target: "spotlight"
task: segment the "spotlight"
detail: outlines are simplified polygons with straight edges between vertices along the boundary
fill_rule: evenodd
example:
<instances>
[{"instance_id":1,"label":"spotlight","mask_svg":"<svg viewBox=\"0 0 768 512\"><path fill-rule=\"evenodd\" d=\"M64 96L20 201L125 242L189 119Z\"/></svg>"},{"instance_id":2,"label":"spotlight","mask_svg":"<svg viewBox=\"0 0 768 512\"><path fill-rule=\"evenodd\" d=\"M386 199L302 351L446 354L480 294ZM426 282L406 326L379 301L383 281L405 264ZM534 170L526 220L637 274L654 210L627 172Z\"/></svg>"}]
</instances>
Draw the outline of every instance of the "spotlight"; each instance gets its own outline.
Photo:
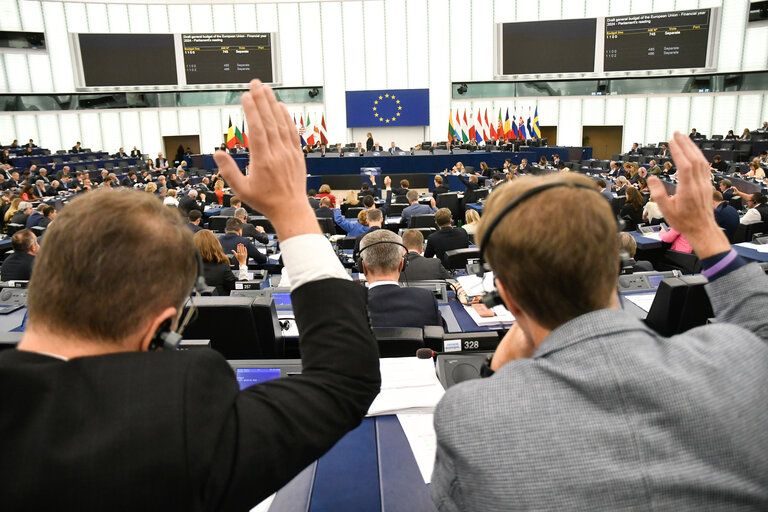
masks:
<instances>
[{"instance_id":1,"label":"spotlight","mask_svg":"<svg viewBox=\"0 0 768 512\"><path fill-rule=\"evenodd\" d=\"M314 98L319 95L319 89L316 87L311 90L310 90L308 94L310 98Z\"/></svg>"},{"instance_id":2,"label":"spotlight","mask_svg":"<svg viewBox=\"0 0 768 512\"><path fill-rule=\"evenodd\" d=\"M460 84L460 85L457 90L458 94L463 95L467 93L468 89L467 84L465 83Z\"/></svg>"}]
</instances>

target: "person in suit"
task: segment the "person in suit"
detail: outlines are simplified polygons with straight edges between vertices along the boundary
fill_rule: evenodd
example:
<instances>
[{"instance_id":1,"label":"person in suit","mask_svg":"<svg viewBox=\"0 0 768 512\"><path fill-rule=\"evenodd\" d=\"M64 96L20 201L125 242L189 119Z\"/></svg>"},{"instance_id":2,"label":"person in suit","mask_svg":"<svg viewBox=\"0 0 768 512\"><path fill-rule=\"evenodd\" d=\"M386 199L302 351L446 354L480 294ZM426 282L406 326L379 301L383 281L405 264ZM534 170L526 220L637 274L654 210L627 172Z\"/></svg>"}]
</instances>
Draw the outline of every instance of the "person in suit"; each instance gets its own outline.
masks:
<instances>
[{"instance_id":1,"label":"person in suit","mask_svg":"<svg viewBox=\"0 0 768 512\"><path fill-rule=\"evenodd\" d=\"M33 207L31 203L27 201L21 201L18 206L18 210L14 213L10 220L11 223L21 224L22 226L26 226L26 222L29 217L34 211Z\"/></svg>"},{"instance_id":2,"label":"person in suit","mask_svg":"<svg viewBox=\"0 0 768 512\"><path fill-rule=\"evenodd\" d=\"M196 233L204 228L199 225L201 224L202 214L199 210L193 209L188 212L187 217L188 221L185 226L190 229L194 233Z\"/></svg>"},{"instance_id":3,"label":"person in suit","mask_svg":"<svg viewBox=\"0 0 768 512\"><path fill-rule=\"evenodd\" d=\"M216 154L217 164L240 198L269 217L279 233L283 257L293 283L292 304L301 332L302 375L239 390L233 371L224 358L213 350L155 352L148 350L175 338L170 334L197 278L195 244L178 215L147 194L125 189L88 193L68 204L47 235L30 287L26 328L19 348L0 352L0 383L3 389L17 390L2 399L1 416L19 420L0 424L1 477L19 477L19 484L3 491L6 508L109 510L123 508L135 510L242 510L251 508L284 485L358 425L381 388L377 344L368 325L364 289L350 280L326 239L319 232L312 211L303 200L306 172L296 140L289 121L286 113L263 137L271 152L259 155L249 176L242 176L234 161ZM281 109L270 90L254 82L243 104L252 134L257 132L253 119L263 122ZM329 294L346 299L320 315L315 305ZM54 449L57 463L40 465ZM115 466L115 453L121 454L119 468ZM72 310L78 310L77 322L72 322Z\"/></svg>"},{"instance_id":4,"label":"person in suit","mask_svg":"<svg viewBox=\"0 0 768 512\"><path fill-rule=\"evenodd\" d=\"M473 380L448 389L435 411L437 454L430 490L438 510L480 510L492 512L514 508L600 510L674 509L685 510L763 508L768 501L768 486L760 485L746 494L743 489L768 476L768 434L763 427L768 377L764 370L768 362L768 297L764 293L768 278L756 264L747 264L735 253L713 218L708 162L690 139L677 132L669 144L681 178L672 201L658 178L648 180L667 221L687 237L701 261L716 322L667 338L616 305L617 255L616 220L609 206L595 195L585 177L557 176L557 182L580 181L586 188L561 188L532 196L502 217L484 254L495 273L499 295L516 319L482 373L493 377ZM486 204L481 232L516 196L548 180L518 180ZM565 210L562 214L576 225L589 225L592 235L586 244L581 233L557 223L540 223L540 211L557 198ZM541 474L556 475L542 487ZM551 247L568 247L569 251L552 251ZM524 240L548 240L545 245Z\"/></svg>"},{"instance_id":5,"label":"person in suit","mask_svg":"<svg viewBox=\"0 0 768 512\"><path fill-rule=\"evenodd\" d=\"M402 151L396 144L394 141L392 141L390 146L389 150L388 150L391 155L393 155L401 151Z\"/></svg>"},{"instance_id":6,"label":"person in suit","mask_svg":"<svg viewBox=\"0 0 768 512\"><path fill-rule=\"evenodd\" d=\"M729 179L725 178L718 183L718 188L722 195L724 201L730 201L734 194L734 190L732 188L732 183Z\"/></svg>"},{"instance_id":7,"label":"person in suit","mask_svg":"<svg viewBox=\"0 0 768 512\"><path fill-rule=\"evenodd\" d=\"M308 201L311 207L315 210L320 207L319 203L319 199L316 197L317 193L318 192L314 189L309 189L307 193L307 195Z\"/></svg>"},{"instance_id":8,"label":"person in suit","mask_svg":"<svg viewBox=\"0 0 768 512\"><path fill-rule=\"evenodd\" d=\"M557 153L553 155L553 160L551 166L554 168L558 169L562 169L565 167L565 163L561 161L560 157Z\"/></svg>"},{"instance_id":9,"label":"person in suit","mask_svg":"<svg viewBox=\"0 0 768 512\"><path fill-rule=\"evenodd\" d=\"M370 152L373 151L374 145L374 141L370 132L369 131L366 135L367 139L366 140L366 151Z\"/></svg>"},{"instance_id":10,"label":"person in suit","mask_svg":"<svg viewBox=\"0 0 768 512\"><path fill-rule=\"evenodd\" d=\"M118 158L120 159L129 157L129 155L125 152L123 147L120 147L118 151L114 156L114 158Z\"/></svg>"},{"instance_id":11,"label":"person in suit","mask_svg":"<svg viewBox=\"0 0 768 512\"><path fill-rule=\"evenodd\" d=\"M355 261L359 271L363 271L358 263L358 259L360 255L360 249L362 240L367 234L382 228L384 218L381 210L375 209L371 209L366 212L366 217L368 228L365 232L360 234L356 237L353 249L353 261Z\"/></svg>"},{"instance_id":12,"label":"person in suit","mask_svg":"<svg viewBox=\"0 0 768 512\"><path fill-rule=\"evenodd\" d=\"M442 176L436 175L434 178L434 183L435 187L433 191L433 197L436 201L438 195L445 193L450 192L450 188L444 184L444 180Z\"/></svg>"},{"instance_id":13,"label":"person in suit","mask_svg":"<svg viewBox=\"0 0 768 512\"><path fill-rule=\"evenodd\" d=\"M222 208L218 215L223 216L234 216L235 210L242 206L242 201L235 196L230 197L230 206Z\"/></svg>"},{"instance_id":14,"label":"person in suit","mask_svg":"<svg viewBox=\"0 0 768 512\"><path fill-rule=\"evenodd\" d=\"M408 251L405 256L407 264L400 275L399 281L438 280L451 278L450 273L445 269L439 259L423 257L424 241L422 233L416 230L407 230L403 233L402 240Z\"/></svg>"},{"instance_id":15,"label":"person in suit","mask_svg":"<svg viewBox=\"0 0 768 512\"><path fill-rule=\"evenodd\" d=\"M427 246L424 255L427 258L437 257L445 266L445 252L450 250L469 247L469 241L468 234L461 228L452 227L452 215L450 210L446 208L439 208L435 214L435 221L438 227L438 231L430 235L427 239Z\"/></svg>"},{"instance_id":16,"label":"person in suit","mask_svg":"<svg viewBox=\"0 0 768 512\"><path fill-rule=\"evenodd\" d=\"M406 195L409 205L409 206L403 209L401 216L401 227L411 227L410 225L412 217L416 215L422 215L433 214L437 211L435 197L431 198L431 205L424 205L419 203L419 193L415 190L409 190Z\"/></svg>"},{"instance_id":17,"label":"person in suit","mask_svg":"<svg viewBox=\"0 0 768 512\"><path fill-rule=\"evenodd\" d=\"M133 158L141 158L142 154L141 150L136 147L135 145L131 151L130 156Z\"/></svg>"},{"instance_id":18,"label":"person in suit","mask_svg":"<svg viewBox=\"0 0 768 512\"><path fill-rule=\"evenodd\" d=\"M236 252L239 244L241 244L246 248L248 257L252 259L258 264L263 264L267 263L267 257L256 248L251 240L242 236L242 220L233 217L227 220L225 227L225 234L220 237L219 241L226 254Z\"/></svg>"},{"instance_id":19,"label":"person in suit","mask_svg":"<svg viewBox=\"0 0 768 512\"><path fill-rule=\"evenodd\" d=\"M360 247L363 271L368 285L368 309L373 327L423 327L429 325L442 325L442 319L435 297L429 290L412 287L401 288L398 284L399 277L404 265L405 251L400 237L389 230L380 229L364 235Z\"/></svg>"},{"instance_id":20,"label":"person in suit","mask_svg":"<svg viewBox=\"0 0 768 512\"><path fill-rule=\"evenodd\" d=\"M34 144L34 143L33 139L29 139L28 143L23 147L30 148L37 148L38 146Z\"/></svg>"},{"instance_id":21,"label":"person in suit","mask_svg":"<svg viewBox=\"0 0 768 512\"><path fill-rule=\"evenodd\" d=\"M56 215L56 211L54 207L47 204L42 210L43 219L39 220L38 226L46 228L50 225L53 221Z\"/></svg>"},{"instance_id":22,"label":"person in suit","mask_svg":"<svg viewBox=\"0 0 768 512\"><path fill-rule=\"evenodd\" d=\"M236 280L247 280L247 261L248 257L247 250L243 244L238 244L233 252L237 260L239 269L237 279L230 268L230 260L224 252L220 242L210 230L203 229L195 233L194 241L203 263L203 274L207 285L215 288L215 295L228 296L235 287Z\"/></svg>"},{"instance_id":23,"label":"person in suit","mask_svg":"<svg viewBox=\"0 0 768 512\"><path fill-rule=\"evenodd\" d=\"M204 201L205 197L204 193L200 195L201 199L198 199L198 191L195 189L190 189L186 196L180 198L178 208L182 213L187 214L192 210L199 210L201 214L205 211L205 206Z\"/></svg>"},{"instance_id":24,"label":"person in suit","mask_svg":"<svg viewBox=\"0 0 768 512\"><path fill-rule=\"evenodd\" d=\"M402 179L399 184L400 186L391 190L394 195L407 195L409 191L410 182L406 179ZM388 175L386 178L391 182L391 180Z\"/></svg>"},{"instance_id":25,"label":"person in suit","mask_svg":"<svg viewBox=\"0 0 768 512\"><path fill-rule=\"evenodd\" d=\"M37 241L37 236L29 229L24 229L14 233L11 240L11 244L13 251L3 262L0 272L0 278L5 282L13 280L30 280L36 256L40 247Z\"/></svg>"},{"instance_id":26,"label":"person in suit","mask_svg":"<svg viewBox=\"0 0 768 512\"><path fill-rule=\"evenodd\" d=\"M727 163L723 161L721 155L717 154L713 156L713 160L710 166L710 170L713 172L725 173L727 169L728 165Z\"/></svg>"},{"instance_id":27,"label":"person in suit","mask_svg":"<svg viewBox=\"0 0 768 512\"><path fill-rule=\"evenodd\" d=\"M740 221L738 211L727 202L723 200L723 194L715 189L713 192L713 203L715 220L720 227L725 230L726 235L729 241L733 241L737 229Z\"/></svg>"},{"instance_id":28,"label":"person in suit","mask_svg":"<svg viewBox=\"0 0 768 512\"><path fill-rule=\"evenodd\" d=\"M81 147L81 142L79 141L77 141L75 145L71 148L70 153L81 153L85 151L85 149Z\"/></svg>"},{"instance_id":29,"label":"person in suit","mask_svg":"<svg viewBox=\"0 0 768 512\"><path fill-rule=\"evenodd\" d=\"M463 175L457 175L458 179L465 185L465 190L463 200L464 205L476 202L476 197L475 199L476 192L480 187L477 175L472 174L467 178Z\"/></svg>"},{"instance_id":30,"label":"person in suit","mask_svg":"<svg viewBox=\"0 0 768 512\"><path fill-rule=\"evenodd\" d=\"M669 152L668 145L666 144L662 144L659 152L656 156L660 158L668 158L669 156Z\"/></svg>"},{"instance_id":31,"label":"person in suit","mask_svg":"<svg viewBox=\"0 0 768 512\"><path fill-rule=\"evenodd\" d=\"M650 261L645 260L634 261L637 249L637 243L633 236L627 232L621 232L619 235L620 250L625 252L629 258L633 259L634 263L632 269L633 272L643 272L654 271L654 267Z\"/></svg>"},{"instance_id":32,"label":"person in suit","mask_svg":"<svg viewBox=\"0 0 768 512\"><path fill-rule=\"evenodd\" d=\"M532 173L532 167L529 163L527 158L522 158L521 161L520 165L518 167L518 173L520 173L527 174Z\"/></svg>"},{"instance_id":33,"label":"person in suit","mask_svg":"<svg viewBox=\"0 0 768 512\"><path fill-rule=\"evenodd\" d=\"M595 182L600 192L608 201L611 205L613 200L613 195L609 189L605 180L600 179Z\"/></svg>"},{"instance_id":34,"label":"person in suit","mask_svg":"<svg viewBox=\"0 0 768 512\"><path fill-rule=\"evenodd\" d=\"M242 236L256 240L256 241L265 245L269 243L269 239L267 234L262 226L255 226L247 221L247 211L243 208L237 208L234 213L234 218L239 219L242 224Z\"/></svg>"},{"instance_id":35,"label":"person in suit","mask_svg":"<svg viewBox=\"0 0 768 512\"><path fill-rule=\"evenodd\" d=\"M384 150L382 146L381 146L379 142L375 142L375 143L369 151L376 152L383 152Z\"/></svg>"},{"instance_id":36,"label":"person in suit","mask_svg":"<svg viewBox=\"0 0 768 512\"><path fill-rule=\"evenodd\" d=\"M44 218L42 213L45 208L49 206L44 203L40 203L36 209L29 216L26 221L25 228L28 229L39 225Z\"/></svg>"}]
</instances>

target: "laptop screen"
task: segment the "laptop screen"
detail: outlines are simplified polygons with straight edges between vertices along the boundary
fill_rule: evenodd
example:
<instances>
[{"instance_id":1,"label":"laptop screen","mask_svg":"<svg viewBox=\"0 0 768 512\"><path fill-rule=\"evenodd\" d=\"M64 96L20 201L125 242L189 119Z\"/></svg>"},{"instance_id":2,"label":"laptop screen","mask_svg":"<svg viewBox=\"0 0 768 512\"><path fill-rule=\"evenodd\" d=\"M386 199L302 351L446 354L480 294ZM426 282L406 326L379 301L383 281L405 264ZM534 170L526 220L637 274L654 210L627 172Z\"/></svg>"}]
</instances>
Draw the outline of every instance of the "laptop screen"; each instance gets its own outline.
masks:
<instances>
[{"instance_id":1,"label":"laptop screen","mask_svg":"<svg viewBox=\"0 0 768 512\"><path fill-rule=\"evenodd\" d=\"M272 293L272 297L274 301L276 307L291 307L291 298L290 293L285 293L281 292L279 293Z\"/></svg>"}]
</instances>

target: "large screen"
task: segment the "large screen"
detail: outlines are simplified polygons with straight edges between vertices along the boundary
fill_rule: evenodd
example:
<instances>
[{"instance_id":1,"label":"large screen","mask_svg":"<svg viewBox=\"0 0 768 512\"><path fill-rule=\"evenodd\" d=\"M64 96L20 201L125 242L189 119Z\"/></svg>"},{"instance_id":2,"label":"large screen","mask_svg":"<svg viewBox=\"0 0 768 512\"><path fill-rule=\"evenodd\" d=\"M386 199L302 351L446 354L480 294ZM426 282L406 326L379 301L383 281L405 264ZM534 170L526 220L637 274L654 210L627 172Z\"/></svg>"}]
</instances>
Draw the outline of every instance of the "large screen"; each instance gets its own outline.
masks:
<instances>
[{"instance_id":1,"label":"large screen","mask_svg":"<svg viewBox=\"0 0 768 512\"><path fill-rule=\"evenodd\" d=\"M212 84L231 85L244 85L256 77L266 83L277 83L279 79L279 66L275 66L276 33L215 33L193 34L86 34L70 33L76 66L78 87L143 86L168 86L172 88Z\"/></svg>"},{"instance_id":2,"label":"large screen","mask_svg":"<svg viewBox=\"0 0 768 512\"><path fill-rule=\"evenodd\" d=\"M256 77L267 84L273 81L271 35L267 33L250 33L248 34L182 34L182 41L184 48L184 65L187 84L246 83Z\"/></svg>"},{"instance_id":3,"label":"large screen","mask_svg":"<svg viewBox=\"0 0 768 512\"><path fill-rule=\"evenodd\" d=\"M594 17L589 19L560 20L513 23L503 23L502 28L502 74L508 75L548 73L568 73L593 72L597 21Z\"/></svg>"},{"instance_id":4,"label":"large screen","mask_svg":"<svg viewBox=\"0 0 768 512\"><path fill-rule=\"evenodd\" d=\"M101 86L178 85L176 66L174 39L173 34L97 34L78 34L84 85L88 87Z\"/></svg>"},{"instance_id":5,"label":"large screen","mask_svg":"<svg viewBox=\"0 0 768 512\"><path fill-rule=\"evenodd\" d=\"M652 70L676 68L699 68L707 66L707 59L711 11L708 9L648 14L605 18L604 71L645 70Z\"/></svg>"}]
</instances>

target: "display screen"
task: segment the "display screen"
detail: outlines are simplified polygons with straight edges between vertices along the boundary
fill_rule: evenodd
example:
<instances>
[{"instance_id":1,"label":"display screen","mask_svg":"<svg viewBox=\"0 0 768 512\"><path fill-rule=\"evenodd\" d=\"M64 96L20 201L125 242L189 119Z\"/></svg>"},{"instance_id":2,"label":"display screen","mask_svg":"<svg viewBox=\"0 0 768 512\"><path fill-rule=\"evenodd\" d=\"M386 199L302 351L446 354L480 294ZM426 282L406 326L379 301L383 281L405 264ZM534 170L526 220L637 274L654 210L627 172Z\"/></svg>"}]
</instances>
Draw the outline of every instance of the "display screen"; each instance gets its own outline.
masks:
<instances>
[{"instance_id":1,"label":"display screen","mask_svg":"<svg viewBox=\"0 0 768 512\"><path fill-rule=\"evenodd\" d=\"M665 276L660 274L661 275L653 275L648 277L650 283L652 287L657 288L662 280L665 279Z\"/></svg>"},{"instance_id":2,"label":"display screen","mask_svg":"<svg viewBox=\"0 0 768 512\"><path fill-rule=\"evenodd\" d=\"M81 59L85 86L91 87L102 86L178 85L177 77L174 38L173 34L78 34Z\"/></svg>"},{"instance_id":3,"label":"display screen","mask_svg":"<svg viewBox=\"0 0 768 512\"><path fill-rule=\"evenodd\" d=\"M273 83L272 49L271 35L267 33L252 33L236 34L182 34L182 40L186 81L188 85L203 84L222 84L247 83L255 77L266 83Z\"/></svg>"},{"instance_id":4,"label":"display screen","mask_svg":"<svg viewBox=\"0 0 768 512\"><path fill-rule=\"evenodd\" d=\"M613 17L605 17L604 71L651 70L682 68L699 68L707 66L707 55L711 14L711 9L694 10Z\"/></svg>"},{"instance_id":5,"label":"display screen","mask_svg":"<svg viewBox=\"0 0 768 512\"><path fill-rule=\"evenodd\" d=\"M597 19L593 18L585 19L541 21L502 24L502 75L553 73L594 72L595 50Z\"/></svg>"},{"instance_id":6,"label":"display screen","mask_svg":"<svg viewBox=\"0 0 768 512\"><path fill-rule=\"evenodd\" d=\"M276 307L285 306L291 307L291 297L290 293L273 293L272 296Z\"/></svg>"},{"instance_id":7,"label":"display screen","mask_svg":"<svg viewBox=\"0 0 768 512\"><path fill-rule=\"evenodd\" d=\"M241 390L252 385L261 383L281 377L281 372L280 368L236 368L236 376L239 387Z\"/></svg>"}]
</instances>

